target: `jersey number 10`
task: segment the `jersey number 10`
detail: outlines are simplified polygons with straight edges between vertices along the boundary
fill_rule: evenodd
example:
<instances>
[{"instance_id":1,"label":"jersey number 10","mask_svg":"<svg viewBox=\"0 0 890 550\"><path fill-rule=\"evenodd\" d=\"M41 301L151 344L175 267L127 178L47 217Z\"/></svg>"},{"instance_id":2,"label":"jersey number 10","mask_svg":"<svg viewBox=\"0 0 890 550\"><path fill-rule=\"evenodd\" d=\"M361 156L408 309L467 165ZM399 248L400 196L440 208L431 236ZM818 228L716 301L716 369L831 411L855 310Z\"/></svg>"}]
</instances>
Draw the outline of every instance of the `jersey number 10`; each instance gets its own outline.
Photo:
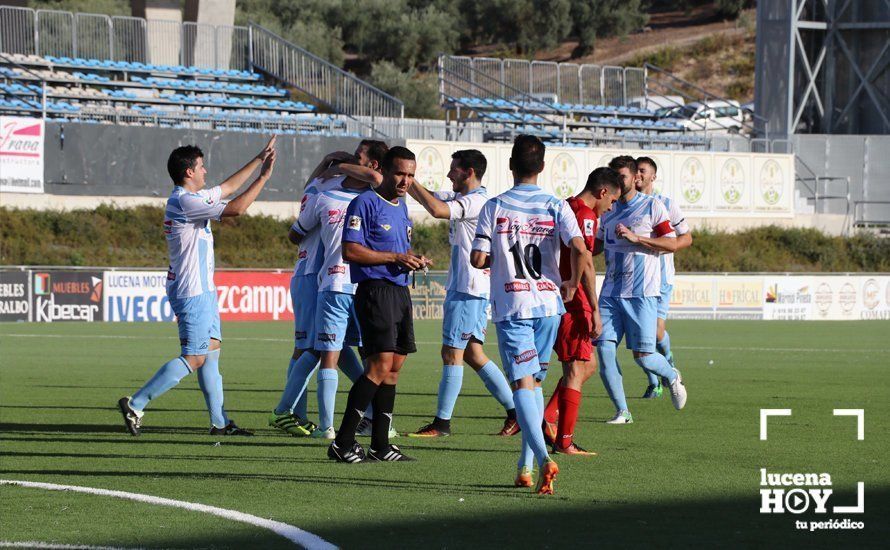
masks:
<instances>
[{"instance_id":1,"label":"jersey number 10","mask_svg":"<svg viewBox=\"0 0 890 550\"><path fill-rule=\"evenodd\" d=\"M537 280L541 279L542 259L540 250L538 246L534 244L527 244L523 250L518 242L512 245L509 249L513 257L516 276L519 279L526 279L526 271L531 279Z\"/></svg>"}]
</instances>

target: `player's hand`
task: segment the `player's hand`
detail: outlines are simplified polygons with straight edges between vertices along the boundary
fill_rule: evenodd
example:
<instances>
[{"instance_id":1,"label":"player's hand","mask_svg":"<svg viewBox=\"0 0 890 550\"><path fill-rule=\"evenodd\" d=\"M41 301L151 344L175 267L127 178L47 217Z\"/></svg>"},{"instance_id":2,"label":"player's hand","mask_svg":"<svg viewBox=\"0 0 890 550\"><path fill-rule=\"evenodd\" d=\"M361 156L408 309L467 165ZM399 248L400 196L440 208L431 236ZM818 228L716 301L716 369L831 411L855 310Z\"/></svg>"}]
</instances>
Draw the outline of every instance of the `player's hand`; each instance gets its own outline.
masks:
<instances>
[{"instance_id":1,"label":"player's hand","mask_svg":"<svg viewBox=\"0 0 890 550\"><path fill-rule=\"evenodd\" d=\"M323 160L323 164L329 165L335 162L341 162L355 159L355 156L353 154L343 151L336 151L326 155Z\"/></svg>"},{"instance_id":2,"label":"player's hand","mask_svg":"<svg viewBox=\"0 0 890 550\"><path fill-rule=\"evenodd\" d=\"M628 228L622 224L618 223L616 227L616 234L619 238L623 238L632 243L639 243L639 236L633 232Z\"/></svg>"},{"instance_id":3,"label":"player's hand","mask_svg":"<svg viewBox=\"0 0 890 550\"><path fill-rule=\"evenodd\" d=\"M602 333L602 322L600 314L598 308L593 311L591 318L591 329L590 334L593 339L598 338Z\"/></svg>"},{"instance_id":4,"label":"player's hand","mask_svg":"<svg viewBox=\"0 0 890 550\"><path fill-rule=\"evenodd\" d=\"M275 151L274 147L277 139L277 135L273 135L269 142L267 144L260 152L256 157L256 159L262 161L260 162L265 162L270 154L271 154Z\"/></svg>"},{"instance_id":5,"label":"player's hand","mask_svg":"<svg viewBox=\"0 0 890 550\"><path fill-rule=\"evenodd\" d=\"M339 166L332 166L324 170L318 177L321 179L325 180L333 178L342 175L341 169L340 171Z\"/></svg>"},{"instance_id":6,"label":"player's hand","mask_svg":"<svg viewBox=\"0 0 890 550\"><path fill-rule=\"evenodd\" d=\"M409 271L413 271L424 267L424 263L422 257L409 254L396 254L395 261L397 264Z\"/></svg>"},{"instance_id":7,"label":"player's hand","mask_svg":"<svg viewBox=\"0 0 890 550\"><path fill-rule=\"evenodd\" d=\"M419 257L423 263L423 268L427 268L432 266L434 262L433 261L433 260L428 258L424 256Z\"/></svg>"},{"instance_id":8,"label":"player's hand","mask_svg":"<svg viewBox=\"0 0 890 550\"><path fill-rule=\"evenodd\" d=\"M572 285L570 281L564 281L561 285L561 295L564 303L568 303L572 301L574 297L578 287Z\"/></svg>"},{"instance_id":9,"label":"player's hand","mask_svg":"<svg viewBox=\"0 0 890 550\"><path fill-rule=\"evenodd\" d=\"M260 173L260 177L268 180L271 176L273 172L277 153L273 148L270 153L266 156L263 162Z\"/></svg>"}]
</instances>

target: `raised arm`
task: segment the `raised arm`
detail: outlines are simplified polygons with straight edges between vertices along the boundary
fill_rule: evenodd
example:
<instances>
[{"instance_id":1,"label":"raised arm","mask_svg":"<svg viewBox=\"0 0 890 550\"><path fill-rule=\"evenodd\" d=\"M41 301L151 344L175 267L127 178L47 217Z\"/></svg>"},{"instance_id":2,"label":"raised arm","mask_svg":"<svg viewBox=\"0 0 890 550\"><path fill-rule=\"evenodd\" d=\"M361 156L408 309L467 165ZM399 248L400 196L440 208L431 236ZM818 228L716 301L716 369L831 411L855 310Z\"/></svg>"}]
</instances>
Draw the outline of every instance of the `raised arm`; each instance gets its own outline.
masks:
<instances>
[{"instance_id":1,"label":"raised arm","mask_svg":"<svg viewBox=\"0 0 890 550\"><path fill-rule=\"evenodd\" d=\"M242 215L255 200L270 177L273 171L277 152L273 149L265 156L260 173L256 180L240 195L226 204L225 208L222 213L221 217L234 217ZM274 144L274 139L269 143Z\"/></svg>"},{"instance_id":2,"label":"raised arm","mask_svg":"<svg viewBox=\"0 0 890 550\"><path fill-rule=\"evenodd\" d=\"M223 199L238 191L257 167L261 166L265 162L269 155L273 153L277 135L273 136L264 148L257 155L241 168L220 184Z\"/></svg>"},{"instance_id":3,"label":"raised arm","mask_svg":"<svg viewBox=\"0 0 890 550\"><path fill-rule=\"evenodd\" d=\"M408 188L408 192L418 203L434 217L438 219L443 219L447 220L451 218L451 211L446 202L439 199L432 193L419 183L415 182L415 184Z\"/></svg>"}]
</instances>

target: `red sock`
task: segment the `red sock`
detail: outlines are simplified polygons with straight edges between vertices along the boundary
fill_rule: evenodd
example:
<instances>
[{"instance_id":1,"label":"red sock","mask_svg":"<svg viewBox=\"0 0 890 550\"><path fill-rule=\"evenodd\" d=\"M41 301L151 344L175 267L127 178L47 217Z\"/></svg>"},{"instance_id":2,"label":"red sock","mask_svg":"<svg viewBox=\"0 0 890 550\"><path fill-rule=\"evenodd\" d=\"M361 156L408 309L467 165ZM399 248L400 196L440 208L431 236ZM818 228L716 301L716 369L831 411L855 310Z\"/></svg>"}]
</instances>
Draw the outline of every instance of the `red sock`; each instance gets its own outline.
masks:
<instances>
[{"instance_id":1,"label":"red sock","mask_svg":"<svg viewBox=\"0 0 890 550\"><path fill-rule=\"evenodd\" d=\"M561 395L562 387L562 380L560 378L552 396L545 407L544 414L544 419L546 422L556 424L559 418L559 396Z\"/></svg>"},{"instance_id":2,"label":"red sock","mask_svg":"<svg viewBox=\"0 0 890 550\"><path fill-rule=\"evenodd\" d=\"M559 406L560 416L559 414L557 444L563 448L567 448L572 444L574 431L582 398L582 393L574 389L562 388L560 393Z\"/></svg>"}]
</instances>

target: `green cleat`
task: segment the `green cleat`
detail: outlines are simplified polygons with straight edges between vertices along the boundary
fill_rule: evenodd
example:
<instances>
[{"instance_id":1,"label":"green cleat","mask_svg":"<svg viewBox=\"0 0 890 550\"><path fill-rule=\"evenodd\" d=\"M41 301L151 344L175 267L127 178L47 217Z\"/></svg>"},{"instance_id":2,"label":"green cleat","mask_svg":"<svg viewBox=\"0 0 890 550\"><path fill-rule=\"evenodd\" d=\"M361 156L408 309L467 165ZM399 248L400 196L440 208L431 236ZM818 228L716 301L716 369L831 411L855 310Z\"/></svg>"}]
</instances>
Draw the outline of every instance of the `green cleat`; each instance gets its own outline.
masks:
<instances>
[{"instance_id":1,"label":"green cleat","mask_svg":"<svg viewBox=\"0 0 890 550\"><path fill-rule=\"evenodd\" d=\"M303 437L310 436L316 428L314 424L301 418L297 415L289 412L278 414L273 411L269 418L268 424L272 427L283 431L295 437Z\"/></svg>"},{"instance_id":2,"label":"green cleat","mask_svg":"<svg viewBox=\"0 0 890 550\"><path fill-rule=\"evenodd\" d=\"M661 384L655 385L650 384L647 388L642 398L644 399L661 398L663 391L663 387Z\"/></svg>"}]
</instances>

